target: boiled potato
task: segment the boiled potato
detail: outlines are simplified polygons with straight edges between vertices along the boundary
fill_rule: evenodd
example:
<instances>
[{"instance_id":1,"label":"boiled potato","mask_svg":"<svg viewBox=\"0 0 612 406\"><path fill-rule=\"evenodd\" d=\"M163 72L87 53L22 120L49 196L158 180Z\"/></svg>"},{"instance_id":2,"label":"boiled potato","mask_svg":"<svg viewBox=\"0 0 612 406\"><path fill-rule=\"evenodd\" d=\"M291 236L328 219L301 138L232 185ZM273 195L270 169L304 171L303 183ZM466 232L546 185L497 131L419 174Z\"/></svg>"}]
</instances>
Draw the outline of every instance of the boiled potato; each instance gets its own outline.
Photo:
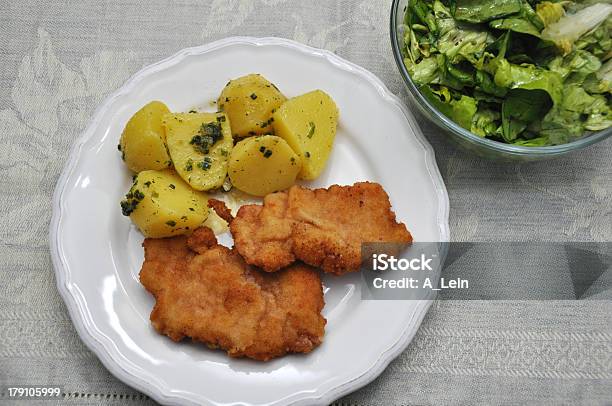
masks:
<instances>
[{"instance_id":1,"label":"boiled potato","mask_svg":"<svg viewBox=\"0 0 612 406\"><path fill-rule=\"evenodd\" d=\"M131 117L124 129L119 144L119 149L122 153L122 157L129 169L137 173L141 171L153 169L158 170L171 166L171 161L165 143L165 134L162 124L162 116L170 111L165 104L159 101L153 101L143 107Z\"/></svg>"},{"instance_id":2,"label":"boiled potato","mask_svg":"<svg viewBox=\"0 0 612 406\"><path fill-rule=\"evenodd\" d=\"M219 109L227 114L230 120L233 136L238 137L244 137L271 133L271 120L273 111L279 107L286 99L275 86L262 76L258 74L251 74L229 81L219 96L218 103Z\"/></svg>"},{"instance_id":3,"label":"boiled potato","mask_svg":"<svg viewBox=\"0 0 612 406\"><path fill-rule=\"evenodd\" d=\"M282 138L270 135L246 138L236 144L230 157L229 170L229 176L233 186L240 190L255 196L263 196L276 191L285 190L295 183L295 179L301 168L300 158Z\"/></svg>"},{"instance_id":4,"label":"boiled potato","mask_svg":"<svg viewBox=\"0 0 612 406\"><path fill-rule=\"evenodd\" d=\"M309 180L317 178L323 170L330 155L336 132L338 117L338 110L332 98L321 90L316 90L286 101L273 115L273 125L275 134L283 138L300 157L302 161L302 167L298 178Z\"/></svg>"},{"instance_id":5,"label":"boiled potato","mask_svg":"<svg viewBox=\"0 0 612 406\"><path fill-rule=\"evenodd\" d=\"M188 233L202 225L208 216L207 198L205 194L192 190L171 168L162 171L150 170L140 172L136 177L131 188L121 203L122 213L130 218L142 232L145 237L158 238L174 236Z\"/></svg>"},{"instance_id":6,"label":"boiled potato","mask_svg":"<svg viewBox=\"0 0 612 406\"><path fill-rule=\"evenodd\" d=\"M233 146L233 141L229 123L225 114L221 113L175 113L165 115L163 119L164 126L166 130L167 144L176 172L195 190L203 191L221 187L227 175L228 160Z\"/></svg>"}]
</instances>

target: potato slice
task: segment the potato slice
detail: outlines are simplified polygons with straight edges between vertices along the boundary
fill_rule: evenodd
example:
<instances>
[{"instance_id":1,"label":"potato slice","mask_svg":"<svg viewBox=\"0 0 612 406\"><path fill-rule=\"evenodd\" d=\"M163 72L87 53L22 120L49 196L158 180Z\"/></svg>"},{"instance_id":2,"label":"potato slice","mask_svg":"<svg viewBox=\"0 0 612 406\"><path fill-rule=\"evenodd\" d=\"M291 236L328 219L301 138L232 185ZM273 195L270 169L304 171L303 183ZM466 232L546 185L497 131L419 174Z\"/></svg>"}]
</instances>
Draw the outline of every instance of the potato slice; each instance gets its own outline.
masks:
<instances>
[{"instance_id":1,"label":"potato slice","mask_svg":"<svg viewBox=\"0 0 612 406\"><path fill-rule=\"evenodd\" d=\"M286 101L273 115L273 125L275 134L283 138L300 157L302 161L302 168L298 176L302 179L311 180L317 178L323 170L331 152L336 132L338 117L338 110L332 98L321 90L316 90Z\"/></svg>"},{"instance_id":2,"label":"potato slice","mask_svg":"<svg viewBox=\"0 0 612 406\"><path fill-rule=\"evenodd\" d=\"M218 108L222 111L226 112L230 120L232 131L234 137L244 137L269 133L272 129L271 124L272 113L287 99L274 85L262 76L258 74L251 74L230 81L222 91L218 99Z\"/></svg>"},{"instance_id":3,"label":"potato slice","mask_svg":"<svg viewBox=\"0 0 612 406\"><path fill-rule=\"evenodd\" d=\"M125 162L129 169L137 173L141 171L151 169L160 170L171 166L171 161L165 143L165 132L162 126L162 116L170 111L164 103L157 101L152 101L143 107L132 116L126 125L121 136L120 142L118 147L122 154L122 158Z\"/></svg>"},{"instance_id":4,"label":"potato slice","mask_svg":"<svg viewBox=\"0 0 612 406\"><path fill-rule=\"evenodd\" d=\"M121 203L122 213L130 218L138 227L145 237L160 238L174 236L188 233L202 225L207 218L209 213L207 205L208 199L204 193L194 191L171 168L162 171L150 170L141 172L137 175L131 188Z\"/></svg>"},{"instance_id":5,"label":"potato slice","mask_svg":"<svg viewBox=\"0 0 612 406\"><path fill-rule=\"evenodd\" d=\"M226 115L222 113L173 113L164 116L163 123L166 130L167 144L176 172L195 190L203 191L221 187L227 174L228 160L233 144L229 122Z\"/></svg>"},{"instance_id":6,"label":"potato slice","mask_svg":"<svg viewBox=\"0 0 612 406\"><path fill-rule=\"evenodd\" d=\"M295 183L296 178L301 168L301 161L292 149L282 138L271 135L251 137L237 143L234 148L230 157L229 170L229 176L232 183L237 189L255 196L263 196L276 191L285 190Z\"/></svg>"}]
</instances>

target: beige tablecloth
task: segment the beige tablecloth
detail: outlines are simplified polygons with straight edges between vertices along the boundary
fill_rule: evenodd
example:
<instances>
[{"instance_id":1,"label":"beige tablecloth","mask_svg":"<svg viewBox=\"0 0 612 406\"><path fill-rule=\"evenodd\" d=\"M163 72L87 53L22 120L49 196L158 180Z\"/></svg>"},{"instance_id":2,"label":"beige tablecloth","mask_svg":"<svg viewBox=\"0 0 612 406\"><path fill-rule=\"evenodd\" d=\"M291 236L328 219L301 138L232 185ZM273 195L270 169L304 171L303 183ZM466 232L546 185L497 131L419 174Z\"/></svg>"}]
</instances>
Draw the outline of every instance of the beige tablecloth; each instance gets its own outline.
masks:
<instances>
[{"instance_id":1,"label":"beige tablecloth","mask_svg":"<svg viewBox=\"0 0 612 406\"><path fill-rule=\"evenodd\" d=\"M138 69L187 47L234 35L285 37L330 50L378 75L393 92L406 99L401 79L392 60L388 29L390 0L298 1L294 0L132 1L2 1L0 8L0 267L0 403L8 402L6 385L60 384L67 390L63 402L78 404L147 404L153 401L113 378L78 338L56 289L48 244L52 192L73 141L79 136L97 105ZM373 383L337 402L346 405L534 404L612 404L612 301L509 302L447 301L434 304L410 347ZM566 158L543 163L509 164L485 161L457 150L436 128L421 120L421 127L436 150L437 160L450 194L452 239L457 241L494 240L612 241L612 139Z\"/></svg>"}]
</instances>

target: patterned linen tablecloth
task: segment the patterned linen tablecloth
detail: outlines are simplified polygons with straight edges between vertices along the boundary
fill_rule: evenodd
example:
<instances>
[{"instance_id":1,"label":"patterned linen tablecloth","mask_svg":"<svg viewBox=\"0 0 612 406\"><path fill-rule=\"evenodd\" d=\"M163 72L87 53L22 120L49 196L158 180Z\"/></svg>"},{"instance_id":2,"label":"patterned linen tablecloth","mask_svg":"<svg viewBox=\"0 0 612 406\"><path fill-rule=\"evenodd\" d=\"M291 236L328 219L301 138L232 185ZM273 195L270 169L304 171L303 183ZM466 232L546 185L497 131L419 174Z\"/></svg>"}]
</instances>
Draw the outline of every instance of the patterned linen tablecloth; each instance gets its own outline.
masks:
<instances>
[{"instance_id":1,"label":"patterned linen tablecloth","mask_svg":"<svg viewBox=\"0 0 612 406\"><path fill-rule=\"evenodd\" d=\"M407 100L403 85L392 58L388 29L391 0L299 1L295 0L131 1L2 1L0 8L0 237L0 385L61 384L68 394L63 401L76 404L150 404L154 402L113 377L78 338L57 291L47 242L52 193L71 146L86 125L97 105L141 67L166 57L184 48L235 35L284 37L329 50L377 74L394 93ZM397 405L479 404L612 404L612 301L597 300L548 302L441 301L433 305L410 347L373 383L337 402L346 405L392 404ZM436 151L436 158L449 192L451 236L454 241L612 241L612 139L578 153L555 161L522 164L485 161L457 150L437 129L419 117L420 126ZM9 402L3 390L0 403Z\"/></svg>"}]
</instances>

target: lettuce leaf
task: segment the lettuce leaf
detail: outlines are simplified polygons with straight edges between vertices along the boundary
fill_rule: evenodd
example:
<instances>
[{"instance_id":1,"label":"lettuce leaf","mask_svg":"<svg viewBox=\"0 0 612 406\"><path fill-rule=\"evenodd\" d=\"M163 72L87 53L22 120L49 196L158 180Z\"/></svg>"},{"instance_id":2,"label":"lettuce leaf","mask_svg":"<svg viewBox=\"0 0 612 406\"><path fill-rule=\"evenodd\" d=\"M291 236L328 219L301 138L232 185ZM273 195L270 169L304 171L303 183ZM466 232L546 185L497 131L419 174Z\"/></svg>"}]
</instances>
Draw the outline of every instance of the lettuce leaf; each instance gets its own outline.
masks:
<instances>
[{"instance_id":1,"label":"lettuce leaf","mask_svg":"<svg viewBox=\"0 0 612 406\"><path fill-rule=\"evenodd\" d=\"M592 93L612 93L612 59L609 59L595 74L590 76L587 80L584 85L586 90Z\"/></svg>"},{"instance_id":2,"label":"lettuce leaf","mask_svg":"<svg viewBox=\"0 0 612 406\"><path fill-rule=\"evenodd\" d=\"M420 22L427 26L430 32L436 33L438 29L435 17L427 2L423 0L411 0L409 3L409 8L413 15L417 17Z\"/></svg>"},{"instance_id":3,"label":"lettuce leaf","mask_svg":"<svg viewBox=\"0 0 612 406\"><path fill-rule=\"evenodd\" d=\"M433 8L436 18L436 22L439 29L439 37L437 41L437 48L439 52L445 55L451 63L455 64L465 60L475 64L488 45L495 40L486 30L478 29L471 27L459 26L451 14L450 9L445 6L441 1L437 0L433 4Z\"/></svg>"},{"instance_id":4,"label":"lettuce leaf","mask_svg":"<svg viewBox=\"0 0 612 406\"><path fill-rule=\"evenodd\" d=\"M599 59L587 51L583 50L576 50L565 56L559 56L553 59L548 65L549 70L558 73L564 81L572 74L573 79L571 81L574 83L582 83L587 76L598 71L601 67L601 63Z\"/></svg>"},{"instance_id":5,"label":"lettuce leaf","mask_svg":"<svg viewBox=\"0 0 612 406\"><path fill-rule=\"evenodd\" d=\"M565 10L561 3L555 3L548 1L543 1L543 2L536 4L536 12L540 18L546 28L552 24L556 23L559 19L565 15Z\"/></svg>"},{"instance_id":6,"label":"lettuce leaf","mask_svg":"<svg viewBox=\"0 0 612 406\"><path fill-rule=\"evenodd\" d=\"M450 104L452 108L452 119L458 124L465 129L470 130L472 125L472 120L477 111L477 102L474 98L464 95L463 94L459 100L452 100Z\"/></svg>"},{"instance_id":7,"label":"lettuce leaf","mask_svg":"<svg viewBox=\"0 0 612 406\"><path fill-rule=\"evenodd\" d=\"M478 108L478 102L473 98L462 94L459 99L452 99L448 100L448 90L438 91L429 86L422 86L421 91L426 98L441 112L462 127L468 130L471 130L472 120ZM441 89L445 89L443 86Z\"/></svg>"},{"instance_id":8,"label":"lettuce leaf","mask_svg":"<svg viewBox=\"0 0 612 406\"><path fill-rule=\"evenodd\" d=\"M437 58L432 56L428 58L424 58L419 62L415 64L410 63L410 65L406 64L408 70L414 82L418 85L422 85L432 83L439 83L438 65Z\"/></svg>"},{"instance_id":9,"label":"lettuce leaf","mask_svg":"<svg viewBox=\"0 0 612 406\"><path fill-rule=\"evenodd\" d=\"M583 135L585 131L598 131L612 126L612 114L609 103L604 95L591 95L584 90L581 86L574 84L565 87L562 102L549 111L543 119L541 134L549 137L552 143L556 144L568 142Z\"/></svg>"},{"instance_id":10,"label":"lettuce leaf","mask_svg":"<svg viewBox=\"0 0 612 406\"><path fill-rule=\"evenodd\" d=\"M501 134L499 122L500 122L501 116L499 112L489 108L483 107L479 107L472 119L470 130L473 133L481 137L494 136Z\"/></svg>"},{"instance_id":11,"label":"lettuce leaf","mask_svg":"<svg viewBox=\"0 0 612 406\"><path fill-rule=\"evenodd\" d=\"M592 96L592 103L585 109L584 113L589 114L584 124L585 129L591 131L599 131L612 126L612 111L609 103L605 97L600 95Z\"/></svg>"},{"instance_id":12,"label":"lettuce leaf","mask_svg":"<svg viewBox=\"0 0 612 406\"><path fill-rule=\"evenodd\" d=\"M548 138L551 145L556 145L569 142L576 138L580 137L584 132L584 127L582 122L580 119L580 113L564 110L559 107L555 106L548 112L542 121L540 135Z\"/></svg>"},{"instance_id":13,"label":"lettuce leaf","mask_svg":"<svg viewBox=\"0 0 612 406\"><path fill-rule=\"evenodd\" d=\"M511 64L503 58L497 62L497 70L495 71L494 80L497 86L514 89L539 90L543 90L548 93L555 104L561 101L563 85L561 76L555 72L545 70L532 65L526 66L522 66Z\"/></svg>"},{"instance_id":14,"label":"lettuce leaf","mask_svg":"<svg viewBox=\"0 0 612 406\"><path fill-rule=\"evenodd\" d=\"M612 13L606 20L595 29L579 38L573 46L577 49L583 49L591 53L601 59L609 59L612 51Z\"/></svg>"},{"instance_id":15,"label":"lettuce leaf","mask_svg":"<svg viewBox=\"0 0 612 406\"><path fill-rule=\"evenodd\" d=\"M569 111L580 113L585 113L590 111L590 107L595 101L595 97L590 95L581 87L576 85L566 87L563 93L563 99L560 108Z\"/></svg>"}]
</instances>

